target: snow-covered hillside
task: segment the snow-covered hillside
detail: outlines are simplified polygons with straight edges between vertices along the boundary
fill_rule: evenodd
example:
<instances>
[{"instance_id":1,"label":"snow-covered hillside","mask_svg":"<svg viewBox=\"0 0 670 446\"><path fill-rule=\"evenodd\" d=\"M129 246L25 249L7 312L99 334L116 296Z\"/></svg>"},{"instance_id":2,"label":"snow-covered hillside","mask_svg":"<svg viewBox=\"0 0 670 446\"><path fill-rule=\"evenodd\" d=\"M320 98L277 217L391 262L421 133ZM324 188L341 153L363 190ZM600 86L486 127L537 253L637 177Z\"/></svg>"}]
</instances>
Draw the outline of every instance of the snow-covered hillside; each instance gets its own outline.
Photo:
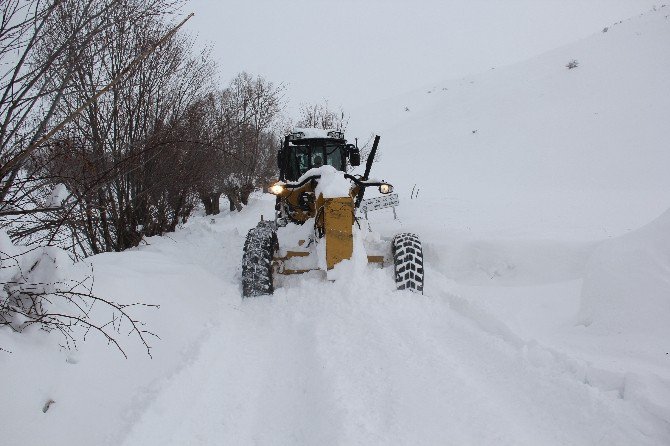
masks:
<instances>
[{"instance_id":1,"label":"snow-covered hillside","mask_svg":"<svg viewBox=\"0 0 670 446\"><path fill-rule=\"evenodd\" d=\"M137 249L91 257L97 295L126 303L137 302L161 305L159 309L137 307L130 310L161 338L150 339L152 359L122 324L119 338L130 359L124 358L92 332L76 351L60 350L58 334L0 332L0 353L2 445L83 445L354 444L665 445L670 443L670 241L670 187L667 112L670 108L670 7L611 26L608 31L520 64L453 81L447 81L353 112L351 137L380 133L383 156L372 173L394 184L402 199L396 222L389 209L370 214L372 228L385 234L411 229L422 236L426 258L425 295L394 291L391 267L355 271L351 280L325 281L316 273L280 279L274 296L241 300L240 261L245 234L260 218L273 216L274 197L258 193L240 214L224 212L214 218L196 215L174 234L150 239ZM62 267L61 277L89 271L88 263ZM570 70L564 66L574 58L580 66Z\"/></svg>"},{"instance_id":2,"label":"snow-covered hillside","mask_svg":"<svg viewBox=\"0 0 670 446\"><path fill-rule=\"evenodd\" d=\"M353 132L359 136L375 132L381 135L382 160L377 169L408 198L415 183L424 206L446 206L446 224L454 223L456 230L468 226L479 232L495 227L498 234L552 236L580 238L617 235L646 223L670 207L670 189L667 112L670 108L670 50L669 8L664 8L617 24L586 39L510 67L492 67L488 72L432 85L352 113ZM570 70L565 67L570 60L578 60L578 67Z\"/></svg>"}]
</instances>

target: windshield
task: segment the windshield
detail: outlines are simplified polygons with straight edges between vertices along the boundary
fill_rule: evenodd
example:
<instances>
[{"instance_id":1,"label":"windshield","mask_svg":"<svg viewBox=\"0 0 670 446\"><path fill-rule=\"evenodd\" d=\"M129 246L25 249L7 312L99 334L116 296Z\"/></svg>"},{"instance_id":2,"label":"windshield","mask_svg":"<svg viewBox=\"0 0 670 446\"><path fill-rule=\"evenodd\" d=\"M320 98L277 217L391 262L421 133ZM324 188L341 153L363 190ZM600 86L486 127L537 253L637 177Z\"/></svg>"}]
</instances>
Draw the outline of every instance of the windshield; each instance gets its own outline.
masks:
<instances>
[{"instance_id":1,"label":"windshield","mask_svg":"<svg viewBox=\"0 0 670 446\"><path fill-rule=\"evenodd\" d=\"M292 177L296 179L309 169L311 164L310 159L310 154L309 147L304 146L291 147L290 158L289 171Z\"/></svg>"},{"instance_id":2,"label":"windshield","mask_svg":"<svg viewBox=\"0 0 670 446\"><path fill-rule=\"evenodd\" d=\"M318 142L308 145L289 146L289 153L287 179L291 181L295 181L306 172L312 168L320 167L325 164L332 166L341 171L346 171L346 159L344 154L345 146L341 144L335 144L329 143Z\"/></svg>"},{"instance_id":3,"label":"windshield","mask_svg":"<svg viewBox=\"0 0 670 446\"><path fill-rule=\"evenodd\" d=\"M345 166L343 162L343 156L344 145L325 145L326 160L326 164L330 165L338 169L343 171L345 170Z\"/></svg>"}]
</instances>

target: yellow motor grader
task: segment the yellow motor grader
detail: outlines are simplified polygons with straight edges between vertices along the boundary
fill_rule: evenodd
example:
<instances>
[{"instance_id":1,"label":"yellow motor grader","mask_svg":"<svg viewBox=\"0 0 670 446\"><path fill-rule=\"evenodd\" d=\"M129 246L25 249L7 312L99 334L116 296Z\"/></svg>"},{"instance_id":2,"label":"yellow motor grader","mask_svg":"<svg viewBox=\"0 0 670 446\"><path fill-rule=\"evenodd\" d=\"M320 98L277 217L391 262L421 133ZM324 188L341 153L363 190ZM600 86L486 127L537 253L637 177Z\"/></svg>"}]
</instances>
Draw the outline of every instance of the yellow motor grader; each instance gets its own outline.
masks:
<instances>
[{"instance_id":1,"label":"yellow motor grader","mask_svg":"<svg viewBox=\"0 0 670 446\"><path fill-rule=\"evenodd\" d=\"M356 210L361 206L366 188L376 187L382 195L390 194L394 189L389 183L368 178L380 138L376 136L362 176L347 174L347 166L360 166L360 151L356 145L348 144L342 132L316 129L296 129L286 136L278 154L279 180L268 189L276 196L275 221L262 220L248 232L244 247L242 266L242 278L243 298L274 293L274 277L279 274L299 274L315 270L332 271L343 261L364 255L368 262L384 265L393 262L396 288L423 292L424 274L422 247L418 237L411 233L399 233L388 241L373 235L368 237L361 229L370 225L361 225Z\"/></svg>"}]
</instances>

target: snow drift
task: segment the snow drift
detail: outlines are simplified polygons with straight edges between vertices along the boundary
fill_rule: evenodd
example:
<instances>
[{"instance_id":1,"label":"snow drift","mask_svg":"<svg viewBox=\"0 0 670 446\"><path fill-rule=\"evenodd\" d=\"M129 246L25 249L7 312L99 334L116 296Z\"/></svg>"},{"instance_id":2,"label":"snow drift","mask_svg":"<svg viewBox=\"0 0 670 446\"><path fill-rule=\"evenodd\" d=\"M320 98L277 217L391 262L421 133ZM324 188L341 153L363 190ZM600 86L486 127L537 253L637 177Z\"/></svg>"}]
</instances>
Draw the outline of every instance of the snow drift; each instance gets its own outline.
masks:
<instances>
[{"instance_id":1,"label":"snow drift","mask_svg":"<svg viewBox=\"0 0 670 446\"><path fill-rule=\"evenodd\" d=\"M658 340L659 354L665 354L670 347L670 209L651 223L629 234L603 242L592 255L585 269L579 321L591 330L604 334L618 334L625 333L633 335L648 334L650 338Z\"/></svg>"}]
</instances>

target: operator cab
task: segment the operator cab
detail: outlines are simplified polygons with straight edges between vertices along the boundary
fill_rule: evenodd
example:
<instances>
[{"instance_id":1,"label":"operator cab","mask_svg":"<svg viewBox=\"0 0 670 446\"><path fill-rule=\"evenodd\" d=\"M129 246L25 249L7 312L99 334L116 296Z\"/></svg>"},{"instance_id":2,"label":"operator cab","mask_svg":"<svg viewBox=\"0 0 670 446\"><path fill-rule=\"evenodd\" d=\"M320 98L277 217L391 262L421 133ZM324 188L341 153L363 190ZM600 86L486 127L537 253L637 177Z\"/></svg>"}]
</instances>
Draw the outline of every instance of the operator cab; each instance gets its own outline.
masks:
<instances>
[{"instance_id":1,"label":"operator cab","mask_svg":"<svg viewBox=\"0 0 670 446\"><path fill-rule=\"evenodd\" d=\"M285 137L283 146L278 153L278 164L281 180L292 182L297 180L310 169L320 167L325 164L332 166L340 171L347 172L347 159L351 166L358 166L360 162L360 152L356 146L346 143L343 132L338 131L314 129L293 129L295 130Z\"/></svg>"}]
</instances>

